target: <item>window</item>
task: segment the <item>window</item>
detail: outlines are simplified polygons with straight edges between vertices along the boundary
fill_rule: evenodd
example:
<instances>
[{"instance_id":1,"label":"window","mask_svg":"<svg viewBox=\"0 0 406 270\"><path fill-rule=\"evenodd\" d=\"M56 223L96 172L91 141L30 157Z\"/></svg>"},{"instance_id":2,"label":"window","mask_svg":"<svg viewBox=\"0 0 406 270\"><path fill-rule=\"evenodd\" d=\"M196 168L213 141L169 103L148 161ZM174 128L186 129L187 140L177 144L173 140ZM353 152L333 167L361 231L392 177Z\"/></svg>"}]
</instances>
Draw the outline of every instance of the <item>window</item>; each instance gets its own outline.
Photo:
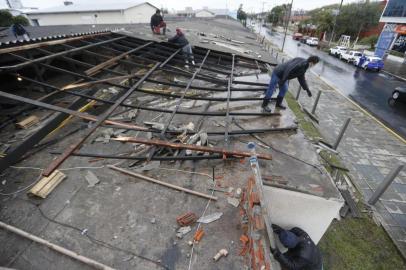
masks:
<instances>
[{"instance_id":1,"label":"window","mask_svg":"<svg viewBox=\"0 0 406 270\"><path fill-rule=\"evenodd\" d=\"M406 1L404 0L389 0L389 1L383 14L384 17L406 17Z\"/></svg>"},{"instance_id":2,"label":"window","mask_svg":"<svg viewBox=\"0 0 406 270\"><path fill-rule=\"evenodd\" d=\"M34 26L39 26L39 22L38 19L31 19L33 27Z\"/></svg>"}]
</instances>

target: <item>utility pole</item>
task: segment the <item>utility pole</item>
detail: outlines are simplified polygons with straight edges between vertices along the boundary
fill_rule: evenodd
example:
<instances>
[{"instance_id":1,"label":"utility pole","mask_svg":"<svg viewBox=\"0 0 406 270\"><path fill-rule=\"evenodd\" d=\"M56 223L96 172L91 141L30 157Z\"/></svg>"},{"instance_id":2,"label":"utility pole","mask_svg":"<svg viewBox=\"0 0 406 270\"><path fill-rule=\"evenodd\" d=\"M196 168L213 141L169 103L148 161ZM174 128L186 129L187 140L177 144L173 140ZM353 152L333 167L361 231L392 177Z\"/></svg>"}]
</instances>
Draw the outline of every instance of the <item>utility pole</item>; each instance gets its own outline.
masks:
<instances>
[{"instance_id":1,"label":"utility pole","mask_svg":"<svg viewBox=\"0 0 406 270\"><path fill-rule=\"evenodd\" d=\"M264 9L264 4L267 2L262 2L262 9L260 23L259 33L261 36L262 26L262 21Z\"/></svg>"},{"instance_id":2,"label":"utility pole","mask_svg":"<svg viewBox=\"0 0 406 270\"><path fill-rule=\"evenodd\" d=\"M329 41L328 45L329 47L334 37L335 33L336 24L338 15L340 14L343 2L343 0L341 0L341 1L338 12L334 18L333 28L331 36Z\"/></svg>"},{"instance_id":3,"label":"utility pole","mask_svg":"<svg viewBox=\"0 0 406 270\"><path fill-rule=\"evenodd\" d=\"M292 9L293 5L293 0L292 0L290 6L288 18L286 25L284 36L282 47L281 51L282 49L282 53L283 52L286 39L288 27L291 16Z\"/></svg>"}]
</instances>

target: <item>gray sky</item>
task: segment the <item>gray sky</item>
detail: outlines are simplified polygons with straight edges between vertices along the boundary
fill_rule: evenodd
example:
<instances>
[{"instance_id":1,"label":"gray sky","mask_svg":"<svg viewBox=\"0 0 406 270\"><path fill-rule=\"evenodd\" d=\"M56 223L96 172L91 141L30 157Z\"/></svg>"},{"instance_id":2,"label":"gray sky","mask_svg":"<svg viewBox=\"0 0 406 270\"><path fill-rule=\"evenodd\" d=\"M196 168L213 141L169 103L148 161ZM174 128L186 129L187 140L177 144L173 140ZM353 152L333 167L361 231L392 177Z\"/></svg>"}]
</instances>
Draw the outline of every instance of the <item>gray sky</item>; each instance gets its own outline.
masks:
<instances>
[{"instance_id":1,"label":"gray sky","mask_svg":"<svg viewBox=\"0 0 406 270\"><path fill-rule=\"evenodd\" d=\"M205 6L212 8L224 8L228 7L231 11L237 9L240 4L243 4L244 10L248 12L257 11L261 11L264 1L264 10L270 10L273 6L291 2L288 0L217 0L150 0L149 2L159 7L166 7L164 8L179 10L187 6L191 6L195 9L199 9ZM293 9L303 9L308 10L330 4L339 3L341 0L294 0ZM57 6L63 4L63 0L21 0L25 7L36 7L43 8ZM113 1L118 2L131 2L127 0L70 0L76 3L95 3L95 5L108 1L109 2ZM356 1L354 0L344 0L344 4ZM135 3L143 1L140 0L134 0ZM0 0L1 2L6 0Z\"/></svg>"}]
</instances>

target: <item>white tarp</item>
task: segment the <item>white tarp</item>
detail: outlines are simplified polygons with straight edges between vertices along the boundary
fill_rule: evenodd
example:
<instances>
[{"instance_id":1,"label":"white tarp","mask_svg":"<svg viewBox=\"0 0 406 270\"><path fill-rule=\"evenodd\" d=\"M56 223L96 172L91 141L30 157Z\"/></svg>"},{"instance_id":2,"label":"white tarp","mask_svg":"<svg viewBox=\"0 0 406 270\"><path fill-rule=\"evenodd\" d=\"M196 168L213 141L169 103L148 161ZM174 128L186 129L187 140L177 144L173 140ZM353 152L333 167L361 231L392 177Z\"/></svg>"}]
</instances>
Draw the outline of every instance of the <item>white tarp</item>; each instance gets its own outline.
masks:
<instances>
[{"instance_id":1,"label":"white tarp","mask_svg":"<svg viewBox=\"0 0 406 270\"><path fill-rule=\"evenodd\" d=\"M339 217L339 211L343 204L343 201L339 201L336 199L327 199L316 196L268 186L264 186L264 196L269 208L272 223L274 223L286 229L290 229L293 227L299 227L308 233L314 242L317 244L329 226L333 219Z\"/></svg>"}]
</instances>

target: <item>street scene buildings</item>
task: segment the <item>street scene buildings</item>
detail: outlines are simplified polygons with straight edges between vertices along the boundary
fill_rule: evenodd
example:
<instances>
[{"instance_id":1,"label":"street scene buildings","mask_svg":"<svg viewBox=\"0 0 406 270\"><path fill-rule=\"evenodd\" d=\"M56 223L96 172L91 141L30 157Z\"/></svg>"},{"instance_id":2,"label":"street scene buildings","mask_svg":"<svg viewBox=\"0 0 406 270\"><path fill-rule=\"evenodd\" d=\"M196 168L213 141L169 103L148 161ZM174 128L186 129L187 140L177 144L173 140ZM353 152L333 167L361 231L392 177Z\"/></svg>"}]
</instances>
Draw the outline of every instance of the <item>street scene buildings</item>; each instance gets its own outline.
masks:
<instances>
[{"instance_id":1,"label":"street scene buildings","mask_svg":"<svg viewBox=\"0 0 406 270\"><path fill-rule=\"evenodd\" d=\"M249 1L218 3L209 0L192 2L166 1L104 1L82 0L57 2L8 0L0 4L0 133L0 268L9 269L358 269L406 269L406 2L401 0L377 1L327 0L320 4L303 1Z\"/></svg>"}]
</instances>

